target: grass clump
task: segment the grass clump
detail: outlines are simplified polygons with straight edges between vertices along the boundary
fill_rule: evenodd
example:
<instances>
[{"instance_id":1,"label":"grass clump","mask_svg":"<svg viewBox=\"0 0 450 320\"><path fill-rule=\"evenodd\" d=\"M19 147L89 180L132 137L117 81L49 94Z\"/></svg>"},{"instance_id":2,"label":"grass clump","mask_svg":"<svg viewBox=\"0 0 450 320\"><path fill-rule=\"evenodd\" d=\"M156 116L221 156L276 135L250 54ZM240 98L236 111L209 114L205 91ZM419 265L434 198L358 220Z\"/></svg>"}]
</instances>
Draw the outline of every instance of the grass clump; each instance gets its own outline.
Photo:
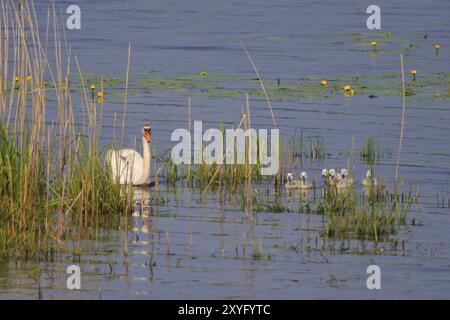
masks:
<instances>
[{"instance_id":1,"label":"grass clump","mask_svg":"<svg viewBox=\"0 0 450 320\"><path fill-rule=\"evenodd\" d=\"M366 163L371 164L373 165L375 162L380 160L380 156L381 154L379 145L374 138L369 137L366 141L361 151L360 152L360 156L362 160Z\"/></svg>"},{"instance_id":2,"label":"grass clump","mask_svg":"<svg viewBox=\"0 0 450 320\"><path fill-rule=\"evenodd\" d=\"M132 193L130 189L124 190L112 178L103 162L103 155L99 142L102 124L103 104L98 105L90 96L89 87L81 77L79 105L75 107L71 84L71 61L70 50L61 46L58 18L54 7L48 19L46 39L55 39L54 52L50 53L42 44L37 25L32 2L24 1L18 10L12 2L5 2L0 34L4 40L0 52L2 57L0 91L0 258L15 256L39 256L54 247L63 247L70 236L77 251L80 247L82 229L86 227L99 227L104 215L125 213L129 211ZM78 125L76 112L81 113L82 119ZM76 60L79 73L81 68ZM52 86L49 90L49 80Z\"/></svg>"},{"instance_id":3,"label":"grass clump","mask_svg":"<svg viewBox=\"0 0 450 320\"><path fill-rule=\"evenodd\" d=\"M406 224L406 217L414 198L410 194L401 202L396 199L392 201L379 190L375 188L370 188L358 194L353 187L343 191L339 191L335 188L328 188L323 199L315 203L315 212L324 214L325 220L323 230L324 234L330 238L347 239L357 239L378 241L386 239L397 231L400 226Z\"/></svg>"}]
</instances>

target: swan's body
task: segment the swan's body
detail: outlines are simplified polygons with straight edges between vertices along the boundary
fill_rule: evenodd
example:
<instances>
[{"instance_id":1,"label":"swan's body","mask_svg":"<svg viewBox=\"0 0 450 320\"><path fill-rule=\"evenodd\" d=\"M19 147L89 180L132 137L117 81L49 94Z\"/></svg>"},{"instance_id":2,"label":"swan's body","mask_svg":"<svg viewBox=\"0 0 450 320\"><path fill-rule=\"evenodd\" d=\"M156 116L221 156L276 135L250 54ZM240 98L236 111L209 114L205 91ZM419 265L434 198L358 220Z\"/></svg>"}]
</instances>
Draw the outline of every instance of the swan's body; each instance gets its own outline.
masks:
<instances>
[{"instance_id":1,"label":"swan's body","mask_svg":"<svg viewBox=\"0 0 450 320\"><path fill-rule=\"evenodd\" d=\"M327 182L328 186L336 186L338 182L337 174L335 169L331 168L333 169L329 169L328 172Z\"/></svg>"},{"instance_id":2,"label":"swan's body","mask_svg":"<svg viewBox=\"0 0 450 320\"><path fill-rule=\"evenodd\" d=\"M322 175L323 183L324 187L325 187L329 186L330 182L330 180L329 169L325 168L323 168L321 173Z\"/></svg>"},{"instance_id":3,"label":"swan's body","mask_svg":"<svg viewBox=\"0 0 450 320\"><path fill-rule=\"evenodd\" d=\"M348 171L345 169L341 169L341 173L338 175L339 177L337 184L337 188L343 190L350 188L354 183L354 179L350 177L348 177Z\"/></svg>"},{"instance_id":4,"label":"swan's body","mask_svg":"<svg viewBox=\"0 0 450 320\"><path fill-rule=\"evenodd\" d=\"M286 189L308 189L312 188L312 184L311 183L307 181L307 176L306 172L302 172L301 175L301 180L295 180L294 177L293 173L288 173L287 176L287 181L285 185Z\"/></svg>"},{"instance_id":5,"label":"swan's body","mask_svg":"<svg viewBox=\"0 0 450 320\"><path fill-rule=\"evenodd\" d=\"M151 158L150 155L150 148L149 144L151 140L151 126L145 125L142 131L143 155L142 157L135 149L109 150L106 157L108 163L111 167L111 171L113 179L119 179L119 183L122 184L145 185L149 183Z\"/></svg>"},{"instance_id":6,"label":"swan's body","mask_svg":"<svg viewBox=\"0 0 450 320\"><path fill-rule=\"evenodd\" d=\"M366 174L366 178L364 180L363 178L362 185L365 187L369 187L378 186L379 183L377 178L373 177L372 176L371 170L368 170Z\"/></svg>"}]
</instances>

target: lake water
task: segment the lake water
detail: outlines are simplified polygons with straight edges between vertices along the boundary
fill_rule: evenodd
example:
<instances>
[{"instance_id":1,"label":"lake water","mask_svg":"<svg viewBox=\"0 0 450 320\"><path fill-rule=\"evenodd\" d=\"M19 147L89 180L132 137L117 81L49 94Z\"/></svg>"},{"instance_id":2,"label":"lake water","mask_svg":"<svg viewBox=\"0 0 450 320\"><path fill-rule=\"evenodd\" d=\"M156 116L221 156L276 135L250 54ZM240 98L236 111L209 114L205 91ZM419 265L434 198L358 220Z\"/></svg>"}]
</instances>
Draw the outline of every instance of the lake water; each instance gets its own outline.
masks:
<instances>
[{"instance_id":1,"label":"lake water","mask_svg":"<svg viewBox=\"0 0 450 320\"><path fill-rule=\"evenodd\" d=\"M160 155L172 146L170 135L175 128L187 128L188 97L192 97L192 119L203 121L205 127L231 126L239 121L246 95L229 94L230 90L258 89L258 82L248 80L256 77L240 44L245 43L264 80L289 84L306 79L329 79L331 83L358 76L362 82L380 84L380 93L372 100L364 93L349 97L339 93L319 98L304 93L291 99L273 98L272 103L281 136L292 137L302 131L304 136L322 136L325 142L326 158L322 161L307 161L294 169L297 173L304 168L311 177L319 177L322 167L345 167L353 137L357 149L362 147L367 138L375 137L382 151L382 156L375 168L376 176L393 180L400 130L402 99L400 95L387 94L386 84L393 82L400 84L400 49L409 48L404 57L406 77L410 82L410 70L417 69L419 77L441 77L437 84L424 85L419 95L408 97L405 122L405 133L400 169L404 190L420 188L419 204L413 206L408 218L416 220L416 225L407 225L390 238L399 240L396 247L390 242L326 241L321 237L322 216L294 212L272 213L255 213L255 220L247 219L239 204L240 196L216 191L202 195L198 190L166 184L161 176L160 192L167 201L158 205L145 205L141 214L137 211L129 220L133 230L124 234L124 223L115 228L100 230L97 241L85 241L83 254L79 257L63 252L51 263L12 261L0 265L0 298L89 299L183 299L220 298L224 299L375 298L450 298L450 115L449 90L450 4L447 0L395 2L378 0L381 11L381 30L369 31L366 27L366 7L372 3L362 1L255 1L179 1L112 0L108 1L57 1L63 9L72 4L78 4L82 11L82 30L67 31L68 41L84 72L99 76L123 78L126 70L128 43L132 46L130 89L126 127L127 138L138 134L144 122L151 123L157 150ZM196 76L203 71L216 76L225 90L210 95L197 88L190 90L165 90L146 87L143 82L150 77L173 79ZM123 97L106 88L104 144L111 142L114 113L123 110ZM252 125L257 128L270 128L273 122L262 95L250 95ZM73 263L80 265L82 272L82 290L66 290L66 267ZM373 264L380 266L382 274L382 290L366 289L366 267ZM373 53L368 45L353 43L354 33L366 40L377 34L380 52ZM368 167L356 156L355 177L360 181ZM292 199L282 190L281 198L295 211L299 199ZM252 259L252 242L265 253L262 259ZM46 4L37 4L37 11L45 24ZM148 201L149 190L137 190L139 198ZM442 45L439 56L435 55L434 43ZM257 185L257 189L274 191L271 186ZM392 32L392 39L383 37L385 32ZM440 91L441 98L435 98L435 91ZM445 200L438 206L437 196Z\"/></svg>"}]
</instances>

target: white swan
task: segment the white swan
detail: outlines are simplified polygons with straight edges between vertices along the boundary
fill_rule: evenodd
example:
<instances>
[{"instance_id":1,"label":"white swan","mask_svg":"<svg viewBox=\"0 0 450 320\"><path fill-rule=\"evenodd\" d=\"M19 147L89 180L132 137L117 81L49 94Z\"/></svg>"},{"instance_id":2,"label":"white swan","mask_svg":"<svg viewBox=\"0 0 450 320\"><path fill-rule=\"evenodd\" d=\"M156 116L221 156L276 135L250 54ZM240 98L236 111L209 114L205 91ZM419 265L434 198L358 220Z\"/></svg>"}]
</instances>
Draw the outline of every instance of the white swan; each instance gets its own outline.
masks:
<instances>
[{"instance_id":1,"label":"white swan","mask_svg":"<svg viewBox=\"0 0 450 320\"><path fill-rule=\"evenodd\" d=\"M298 181L294 180L294 176L293 173L289 172L288 174L287 172L285 188L289 189L293 189L298 188Z\"/></svg>"},{"instance_id":2,"label":"white swan","mask_svg":"<svg viewBox=\"0 0 450 320\"><path fill-rule=\"evenodd\" d=\"M307 176L306 172L303 171L301 174L301 180L295 180L294 178L294 174L292 173L288 173L286 179L287 181L285 185L285 188L290 189L308 189L312 188L312 184L311 183L307 181Z\"/></svg>"},{"instance_id":3,"label":"white swan","mask_svg":"<svg viewBox=\"0 0 450 320\"><path fill-rule=\"evenodd\" d=\"M340 189L347 189L351 187L354 183L354 179L348 176L348 172L347 169L341 169L340 178L337 184L337 187Z\"/></svg>"},{"instance_id":4,"label":"white swan","mask_svg":"<svg viewBox=\"0 0 450 320\"><path fill-rule=\"evenodd\" d=\"M301 171L301 182L300 187L303 189L308 189L312 188L312 184L311 183L307 181L307 174L304 170L302 173Z\"/></svg>"},{"instance_id":5,"label":"white swan","mask_svg":"<svg viewBox=\"0 0 450 320\"><path fill-rule=\"evenodd\" d=\"M328 169L328 174L326 182L327 187L328 186L333 186L333 187L337 184L338 180L336 169L332 168L330 169Z\"/></svg>"},{"instance_id":6,"label":"white swan","mask_svg":"<svg viewBox=\"0 0 450 320\"><path fill-rule=\"evenodd\" d=\"M109 150L106 157L107 163L111 166L111 170L113 179L119 179L120 184L129 184L130 182L134 185L146 185L150 176L150 170L151 158L150 154L151 128L148 124L145 124L142 129L143 157L135 150L133 149Z\"/></svg>"},{"instance_id":7,"label":"white swan","mask_svg":"<svg viewBox=\"0 0 450 320\"><path fill-rule=\"evenodd\" d=\"M377 178L373 177L372 174L371 170L369 169L366 174L366 179L363 179L362 184L365 188L366 187L378 186L379 182Z\"/></svg>"}]
</instances>

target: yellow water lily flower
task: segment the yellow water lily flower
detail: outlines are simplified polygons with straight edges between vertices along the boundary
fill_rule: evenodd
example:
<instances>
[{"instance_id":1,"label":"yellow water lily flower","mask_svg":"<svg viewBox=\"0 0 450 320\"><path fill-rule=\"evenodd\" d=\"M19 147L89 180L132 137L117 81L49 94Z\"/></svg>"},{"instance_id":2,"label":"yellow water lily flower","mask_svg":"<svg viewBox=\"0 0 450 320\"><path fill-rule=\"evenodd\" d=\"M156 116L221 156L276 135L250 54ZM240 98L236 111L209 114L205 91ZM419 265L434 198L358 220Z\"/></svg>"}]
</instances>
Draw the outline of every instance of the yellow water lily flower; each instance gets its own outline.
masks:
<instances>
[{"instance_id":1,"label":"yellow water lily flower","mask_svg":"<svg viewBox=\"0 0 450 320\"><path fill-rule=\"evenodd\" d=\"M19 82L20 78L19 77L15 77L14 81L17 82Z\"/></svg>"},{"instance_id":2,"label":"yellow water lily flower","mask_svg":"<svg viewBox=\"0 0 450 320\"><path fill-rule=\"evenodd\" d=\"M31 75L30 77L29 75L27 78L27 81L31 81L32 79Z\"/></svg>"},{"instance_id":3,"label":"yellow water lily flower","mask_svg":"<svg viewBox=\"0 0 450 320\"><path fill-rule=\"evenodd\" d=\"M373 41L370 43L373 48L376 49L377 43L377 41Z\"/></svg>"},{"instance_id":4,"label":"yellow water lily flower","mask_svg":"<svg viewBox=\"0 0 450 320\"><path fill-rule=\"evenodd\" d=\"M208 74L209 73L202 71L204 72L200 72L200 75L203 76L207 76Z\"/></svg>"},{"instance_id":5,"label":"yellow water lily flower","mask_svg":"<svg viewBox=\"0 0 450 320\"><path fill-rule=\"evenodd\" d=\"M91 90L95 90L96 88L96 86L95 85L91 85L90 88Z\"/></svg>"},{"instance_id":6,"label":"yellow water lily flower","mask_svg":"<svg viewBox=\"0 0 450 320\"><path fill-rule=\"evenodd\" d=\"M390 37L392 37L392 33L391 32L387 32L386 31L385 36Z\"/></svg>"},{"instance_id":7,"label":"yellow water lily flower","mask_svg":"<svg viewBox=\"0 0 450 320\"><path fill-rule=\"evenodd\" d=\"M416 78L417 70L413 69L412 71L411 69L411 73L413 76L413 81L416 81Z\"/></svg>"},{"instance_id":8,"label":"yellow water lily flower","mask_svg":"<svg viewBox=\"0 0 450 320\"><path fill-rule=\"evenodd\" d=\"M99 92L97 93L98 101L98 102L102 104L103 102L103 96L104 98L103 92Z\"/></svg>"},{"instance_id":9,"label":"yellow water lily flower","mask_svg":"<svg viewBox=\"0 0 450 320\"><path fill-rule=\"evenodd\" d=\"M345 85L344 88L345 91L349 91L351 88L351 86L349 85Z\"/></svg>"},{"instance_id":10,"label":"yellow water lily flower","mask_svg":"<svg viewBox=\"0 0 450 320\"><path fill-rule=\"evenodd\" d=\"M321 85L325 87L327 86L327 80L321 80Z\"/></svg>"},{"instance_id":11,"label":"yellow water lily flower","mask_svg":"<svg viewBox=\"0 0 450 320\"><path fill-rule=\"evenodd\" d=\"M439 54L440 44L435 44L436 54L437 56Z\"/></svg>"}]
</instances>

